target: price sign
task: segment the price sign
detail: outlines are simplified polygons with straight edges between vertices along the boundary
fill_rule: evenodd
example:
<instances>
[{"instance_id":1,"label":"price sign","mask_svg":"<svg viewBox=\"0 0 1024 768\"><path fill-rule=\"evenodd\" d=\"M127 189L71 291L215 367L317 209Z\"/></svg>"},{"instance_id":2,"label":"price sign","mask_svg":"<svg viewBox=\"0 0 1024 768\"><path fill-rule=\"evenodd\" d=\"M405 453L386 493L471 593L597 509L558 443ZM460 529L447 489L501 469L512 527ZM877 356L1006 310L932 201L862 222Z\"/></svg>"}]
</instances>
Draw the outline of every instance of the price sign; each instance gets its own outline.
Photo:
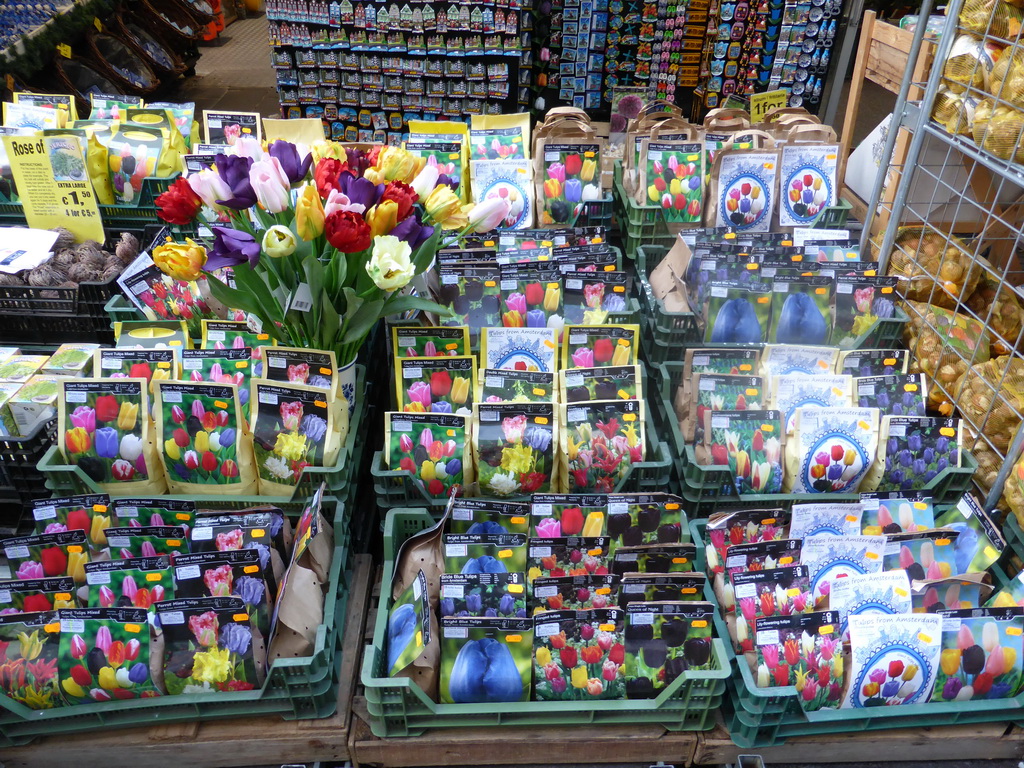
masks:
<instances>
[{"instance_id":1,"label":"price sign","mask_svg":"<svg viewBox=\"0 0 1024 768\"><path fill-rule=\"evenodd\" d=\"M751 95L750 100L750 109L751 117L754 122L761 122L768 113L777 108L783 108L787 106L787 99L788 95L785 90L776 90L763 93L759 93Z\"/></svg>"}]
</instances>

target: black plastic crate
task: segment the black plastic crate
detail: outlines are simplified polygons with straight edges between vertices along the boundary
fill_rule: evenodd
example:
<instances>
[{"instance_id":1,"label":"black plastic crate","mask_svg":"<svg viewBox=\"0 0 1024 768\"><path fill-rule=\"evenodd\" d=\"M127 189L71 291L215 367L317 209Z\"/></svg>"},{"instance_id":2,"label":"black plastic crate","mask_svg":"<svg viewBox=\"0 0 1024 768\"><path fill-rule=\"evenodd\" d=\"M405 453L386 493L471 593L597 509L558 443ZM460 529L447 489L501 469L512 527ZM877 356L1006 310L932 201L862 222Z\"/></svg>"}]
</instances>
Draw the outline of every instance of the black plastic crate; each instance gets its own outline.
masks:
<instances>
[{"instance_id":1,"label":"black plastic crate","mask_svg":"<svg viewBox=\"0 0 1024 768\"><path fill-rule=\"evenodd\" d=\"M45 484L44 478L36 465L52 444L57 430L57 419L53 418L37 427L30 435L23 437L0 435L0 528L16 528L23 509L34 499L47 497L51 495Z\"/></svg>"}]
</instances>

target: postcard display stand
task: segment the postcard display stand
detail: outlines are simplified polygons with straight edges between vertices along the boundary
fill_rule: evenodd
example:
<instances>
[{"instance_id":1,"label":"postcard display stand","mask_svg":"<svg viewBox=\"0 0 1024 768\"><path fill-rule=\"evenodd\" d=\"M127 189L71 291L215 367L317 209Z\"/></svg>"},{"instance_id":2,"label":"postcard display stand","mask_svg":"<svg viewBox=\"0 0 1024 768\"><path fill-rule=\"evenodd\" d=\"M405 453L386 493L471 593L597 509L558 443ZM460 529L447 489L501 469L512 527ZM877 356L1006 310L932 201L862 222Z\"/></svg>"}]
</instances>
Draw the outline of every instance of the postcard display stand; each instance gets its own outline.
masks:
<instances>
[{"instance_id":1,"label":"postcard display stand","mask_svg":"<svg viewBox=\"0 0 1024 768\"><path fill-rule=\"evenodd\" d=\"M469 115L521 112L529 101L530 32L531 14L528 0L483 0L475 3L439 0L267 0L269 34L282 114L285 118L312 117L323 119L328 139L399 144L410 120L468 120Z\"/></svg>"}]
</instances>

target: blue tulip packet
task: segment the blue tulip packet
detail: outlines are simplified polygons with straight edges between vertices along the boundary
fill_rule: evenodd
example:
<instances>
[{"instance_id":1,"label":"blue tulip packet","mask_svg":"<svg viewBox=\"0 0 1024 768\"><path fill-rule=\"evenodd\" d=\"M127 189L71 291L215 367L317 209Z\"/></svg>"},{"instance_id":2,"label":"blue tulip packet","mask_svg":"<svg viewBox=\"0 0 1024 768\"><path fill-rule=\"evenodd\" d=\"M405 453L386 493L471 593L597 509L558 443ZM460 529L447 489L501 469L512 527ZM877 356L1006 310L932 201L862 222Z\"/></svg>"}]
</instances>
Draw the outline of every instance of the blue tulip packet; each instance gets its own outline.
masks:
<instances>
[{"instance_id":1,"label":"blue tulip packet","mask_svg":"<svg viewBox=\"0 0 1024 768\"><path fill-rule=\"evenodd\" d=\"M787 275L776 275L772 282L772 325L769 340L774 343L806 345L822 345L827 343L832 333L833 322L832 309L832 296L835 282L828 277L810 277Z\"/></svg>"},{"instance_id":2,"label":"blue tulip packet","mask_svg":"<svg viewBox=\"0 0 1024 768\"><path fill-rule=\"evenodd\" d=\"M640 341L639 325L599 325L595 326L579 325L567 325L564 330L564 339L562 349L562 369L566 371L570 369L602 367L618 367L637 364Z\"/></svg>"},{"instance_id":3,"label":"blue tulip packet","mask_svg":"<svg viewBox=\"0 0 1024 768\"><path fill-rule=\"evenodd\" d=\"M445 568L445 573L454 574L495 573L520 573L526 571L527 557L527 535L508 532L507 534L446 534L442 536Z\"/></svg>"},{"instance_id":4,"label":"blue tulip packet","mask_svg":"<svg viewBox=\"0 0 1024 768\"><path fill-rule=\"evenodd\" d=\"M588 701L626 698L626 685L624 671L625 650L623 633L625 612L616 608L601 609L548 611L535 617L533 659L534 699L542 701Z\"/></svg>"},{"instance_id":5,"label":"blue tulip packet","mask_svg":"<svg viewBox=\"0 0 1024 768\"><path fill-rule=\"evenodd\" d=\"M73 496L33 500L32 505L32 516L35 522L34 532L38 534L60 532L76 528L85 530L89 536L89 548L91 556L96 557L105 551L107 546L103 530L110 526L111 516L108 511L111 503L108 494L86 494Z\"/></svg>"},{"instance_id":6,"label":"blue tulip packet","mask_svg":"<svg viewBox=\"0 0 1024 768\"><path fill-rule=\"evenodd\" d=\"M775 494L782 490L784 469L782 448L783 428L782 412L778 410L731 410L705 413L704 450L699 456L711 461L701 461L719 466L728 466L732 474L732 483L723 489L727 494Z\"/></svg>"},{"instance_id":7,"label":"blue tulip packet","mask_svg":"<svg viewBox=\"0 0 1024 768\"><path fill-rule=\"evenodd\" d=\"M726 553L723 572L714 576L713 585L720 604L725 612L732 613L736 608L735 588L731 578L735 575L754 571L781 568L791 568L800 565L804 543L801 539L784 538L734 545L729 547Z\"/></svg>"},{"instance_id":8,"label":"blue tulip packet","mask_svg":"<svg viewBox=\"0 0 1024 768\"><path fill-rule=\"evenodd\" d=\"M392 326L392 352L395 358L448 356L467 355L471 353L468 328L464 327L459 328L410 326Z\"/></svg>"},{"instance_id":9,"label":"blue tulip packet","mask_svg":"<svg viewBox=\"0 0 1024 768\"><path fill-rule=\"evenodd\" d=\"M534 579L531 588L530 611L532 616L550 610L570 610L601 609L619 605L619 585L620 577L610 574L598 575L585 574L581 575L558 577L545 577Z\"/></svg>"},{"instance_id":10,"label":"blue tulip packet","mask_svg":"<svg viewBox=\"0 0 1024 768\"><path fill-rule=\"evenodd\" d=\"M733 282L742 287L749 288L756 287L761 281L761 264L751 260L747 249L726 250L724 253L717 249L709 255L699 259L692 259L687 270L688 278L688 298L692 307L703 307L708 299L712 285L718 282Z\"/></svg>"},{"instance_id":11,"label":"blue tulip packet","mask_svg":"<svg viewBox=\"0 0 1024 768\"><path fill-rule=\"evenodd\" d=\"M786 435L795 435L796 423L796 411L801 408L814 407L825 409L851 408L852 404L853 384L852 377L843 375L827 374L812 376L801 374L788 374L772 377L771 388L772 394L771 407L783 412Z\"/></svg>"},{"instance_id":12,"label":"blue tulip packet","mask_svg":"<svg viewBox=\"0 0 1024 768\"><path fill-rule=\"evenodd\" d=\"M460 263L438 264L439 285L438 302L453 311L452 316L441 321L443 326L450 327L468 326L471 342L475 342L483 328L501 325L500 270L498 263Z\"/></svg>"},{"instance_id":13,"label":"blue tulip packet","mask_svg":"<svg viewBox=\"0 0 1024 768\"><path fill-rule=\"evenodd\" d=\"M626 697L630 699L655 699L662 691L687 672L713 669L716 663L712 647L715 608L710 602L634 602L627 609L624 629L625 657Z\"/></svg>"},{"instance_id":14,"label":"blue tulip packet","mask_svg":"<svg viewBox=\"0 0 1024 768\"><path fill-rule=\"evenodd\" d=\"M945 529L935 529L928 531L888 535L883 564L883 570L905 570L912 581L927 579L931 580L959 575L955 559L958 532Z\"/></svg>"},{"instance_id":15,"label":"blue tulip packet","mask_svg":"<svg viewBox=\"0 0 1024 768\"><path fill-rule=\"evenodd\" d=\"M82 603L88 607L111 608L147 608L151 622L155 613L155 604L163 600L172 599L177 596L174 577L169 556L162 555L155 557L137 557L128 559L106 560L87 563L85 569L87 599Z\"/></svg>"},{"instance_id":16,"label":"blue tulip packet","mask_svg":"<svg viewBox=\"0 0 1024 768\"><path fill-rule=\"evenodd\" d=\"M931 702L987 700L1010 698L1020 690L1022 682L1022 657L1024 653L1024 607L1011 607L940 611L942 622L942 648Z\"/></svg>"},{"instance_id":17,"label":"blue tulip packet","mask_svg":"<svg viewBox=\"0 0 1024 768\"><path fill-rule=\"evenodd\" d=\"M0 641L8 651L5 664L16 665L21 669L17 674L5 674L0 677L0 692L31 709L44 710L63 706L65 702L60 683L62 677L58 674L60 627L57 611L41 611L26 613L0 614Z\"/></svg>"},{"instance_id":18,"label":"blue tulip packet","mask_svg":"<svg viewBox=\"0 0 1024 768\"><path fill-rule=\"evenodd\" d=\"M555 372L482 368L479 372L476 401L483 403L537 402L552 402L557 390Z\"/></svg>"},{"instance_id":19,"label":"blue tulip packet","mask_svg":"<svg viewBox=\"0 0 1024 768\"><path fill-rule=\"evenodd\" d=\"M5 580L0 586L0 616L10 613L29 613L44 610L78 607L79 603L74 580L69 577L57 577L55 578L38 578L14 580Z\"/></svg>"},{"instance_id":20,"label":"blue tulip packet","mask_svg":"<svg viewBox=\"0 0 1024 768\"><path fill-rule=\"evenodd\" d=\"M874 349L864 349L860 350L844 350L840 352L835 368L837 373L849 374L855 377L885 376L897 374L905 374L909 366L909 352L905 349L894 349L890 350Z\"/></svg>"},{"instance_id":21,"label":"blue tulip packet","mask_svg":"<svg viewBox=\"0 0 1024 768\"><path fill-rule=\"evenodd\" d=\"M251 627L264 638L269 638L271 618L271 603L275 597L269 591L258 551L250 549L245 550L207 552L182 555L175 559L173 575L174 596L179 598L196 597L217 597L234 596L241 599L250 618Z\"/></svg>"},{"instance_id":22,"label":"blue tulip packet","mask_svg":"<svg viewBox=\"0 0 1024 768\"><path fill-rule=\"evenodd\" d=\"M926 416L926 379L923 373L915 374L854 378L854 398L860 407L878 408L883 415L912 416Z\"/></svg>"},{"instance_id":23,"label":"blue tulip packet","mask_svg":"<svg viewBox=\"0 0 1024 768\"><path fill-rule=\"evenodd\" d=\"M490 499L458 497L454 502L448 522L448 531L455 534L529 534L529 518L530 508L528 504Z\"/></svg>"},{"instance_id":24,"label":"blue tulip packet","mask_svg":"<svg viewBox=\"0 0 1024 768\"><path fill-rule=\"evenodd\" d=\"M678 544L659 544L630 547L618 546L614 551L611 569L613 573L620 576L626 573L682 573L695 571L696 547L693 543L680 543Z\"/></svg>"},{"instance_id":25,"label":"blue tulip packet","mask_svg":"<svg viewBox=\"0 0 1024 768\"><path fill-rule=\"evenodd\" d=\"M804 539L824 534L839 535L857 535L861 533L862 506L858 503L799 503L792 506L792 520L789 533L790 537Z\"/></svg>"},{"instance_id":26,"label":"blue tulip packet","mask_svg":"<svg viewBox=\"0 0 1024 768\"><path fill-rule=\"evenodd\" d=\"M745 285L739 280L716 281L709 283L706 302L703 306L704 330L704 341L711 344L732 343L758 344L767 341L771 323L772 301L769 285L757 282Z\"/></svg>"},{"instance_id":27,"label":"blue tulip packet","mask_svg":"<svg viewBox=\"0 0 1024 768\"><path fill-rule=\"evenodd\" d=\"M521 572L511 573L446 574L441 575L441 598L438 610L441 618L452 617L525 618L527 613L525 574Z\"/></svg>"},{"instance_id":28,"label":"blue tulip packet","mask_svg":"<svg viewBox=\"0 0 1024 768\"><path fill-rule=\"evenodd\" d=\"M621 547L635 547L658 544L671 544L689 540L690 536L682 501L680 497L670 493L618 493L608 495L608 524L607 529L612 555Z\"/></svg>"},{"instance_id":29,"label":"blue tulip packet","mask_svg":"<svg viewBox=\"0 0 1024 768\"><path fill-rule=\"evenodd\" d=\"M853 575L837 580L832 584L829 599L830 608L838 612L840 616L844 641L849 641L848 626L848 619L850 615L872 614L903 615L912 613L912 596L910 579L904 571L897 570L869 574Z\"/></svg>"},{"instance_id":30,"label":"blue tulip packet","mask_svg":"<svg viewBox=\"0 0 1024 768\"><path fill-rule=\"evenodd\" d=\"M936 525L953 530L959 533L956 543L956 570L957 574L972 573L984 573L999 559L1007 544L999 528L973 495L968 493L962 496L956 507L946 510L936 521Z\"/></svg>"},{"instance_id":31,"label":"blue tulip packet","mask_svg":"<svg viewBox=\"0 0 1024 768\"><path fill-rule=\"evenodd\" d=\"M388 617L387 636L387 672L390 677L396 676L418 659L431 640L431 629L429 597L427 581L423 571L419 571L416 576L391 606Z\"/></svg>"},{"instance_id":32,"label":"blue tulip packet","mask_svg":"<svg viewBox=\"0 0 1024 768\"><path fill-rule=\"evenodd\" d=\"M575 536L601 536L606 533L608 496L597 494L534 494L530 506L530 533L532 537L553 538Z\"/></svg>"},{"instance_id":33,"label":"blue tulip packet","mask_svg":"<svg viewBox=\"0 0 1024 768\"><path fill-rule=\"evenodd\" d=\"M793 566L735 573L731 577L732 584L737 605L733 633L733 639L737 648L743 652L752 652L754 648L754 635L757 621L777 615L785 616L813 611L813 601L810 589L808 570L806 566Z\"/></svg>"},{"instance_id":34,"label":"blue tulip packet","mask_svg":"<svg viewBox=\"0 0 1024 768\"><path fill-rule=\"evenodd\" d=\"M835 314L835 328L831 340L834 345L844 348L856 347L856 340L870 331L880 319L892 319L895 314L897 296L896 291L898 277L876 276L854 276L838 275L836 285Z\"/></svg>"},{"instance_id":35,"label":"blue tulip packet","mask_svg":"<svg viewBox=\"0 0 1024 768\"><path fill-rule=\"evenodd\" d=\"M582 368L559 372L559 382L562 402L566 403L621 399L626 400L637 400L643 396L643 373L640 365L625 365L590 368Z\"/></svg>"},{"instance_id":36,"label":"blue tulip packet","mask_svg":"<svg viewBox=\"0 0 1024 768\"><path fill-rule=\"evenodd\" d=\"M849 617L851 655L850 682L841 707L854 709L908 705L929 702L940 666L944 618L937 615L896 615L862 614Z\"/></svg>"},{"instance_id":37,"label":"blue tulip packet","mask_svg":"<svg viewBox=\"0 0 1024 768\"><path fill-rule=\"evenodd\" d=\"M759 410L767 406L767 393L761 376L742 376L727 374L696 373L696 382L689 404L689 411L681 422L683 437L687 442L703 443L704 413L727 410Z\"/></svg>"},{"instance_id":38,"label":"blue tulip packet","mask_svg":"<svg viewBox=\"0 0 1024 768\"><path fill-rule=\"evenodd\" d=\"M925 531L936 527L936 522L931 494L921 493L885 492L885 493L872 492L860 494L863 513L861 522L863 535L884 535L909 532Z\"/></svg>"},{"instance_id":39,"label":"blue tulip packet","mask_svg":"<svg viewBox=\"0 0 1024 768\"><path fill-rule=\"evenodd\" d=\"M605 575L610 573L610 557L608 553L609 540L607 536L593 537L581 537L574 536L558 538L531 538L529 543L527 565L527 585L532 585L534 579L578 575Z\"/></svg>"},{"instance_id":40,"label":"blue tulip packet","mask_svg":"<svg viewBox=\"0 0 1024 768\"><path fill-rule=\"evenodd\" d=\"M949 467L960 467L963 432L961 420L936 417L908 417L886 416L882 419L879 440L879 455L877 465L880 469L876 489L880 491L912 491L926 489L937 476Z\"/></svg>"},{"instance_id":41,"label":"blue tulip packet","mask_svg":"<svg viewBox=\"0 0 1024 768\"><path fill-rule=\"evenodd\" d=\"M704 588L708 579L704 573L692 572L686 573L654 574L628 573L622 576L618 584L617 604L624 609L633 602L672 601L692 602L704 600Z\"/></svg>"},{"instance_id":42,"label":"blue tulip packet","mask_svg":"<svg viewBox=\"0 0 1024 768\"><path fill-rule=\"evenodd\" d=\"M484 327L480 334L480 349L479 356L482 368L532 371L553 372L557 369L558 357L558 331L554 328L522 327L517 328L497 327Z\"/></svg>"},{"instance_id":43,"label":"blue tulip packet","mask_svg":"<svg viewBox=\"0 0 1024 768\"><path fill-rule=\"evenodd\" d=\"M839 350L826 346L809 346L782 344L770 344L765 346L761 359L758 373L769 380L776 376L799 374L810 376L831 375L833 371Z\"/></svg>"},{"instance_id":44,"label":"blue tulip packet","mask_svg":"<svg viewBox=\"0 0 1024 768\"><path fill-rule=\"evenodd\" d=\"M601 271L596 273L573 272L564 275L563 316L566 324L575 325L601 325L607 321L609 313L620 313L626 311L631 287L631 278L627 272Z\"/></svg>"},{"instance_id":45,"label":"blue tulip packet","mask_svg":"<svg viewBox=\"0 0 1024 768\"><path fill-rule=\"evenodd\" d=\"M266 662L266 647L264 638L254 631L243 601L237 597L182 598L160 602L157 606L156 624L163 637L163 664L164 684L168 695L203 692L253 690L262 685Z\"/></svg>"},{"instance_id":46,"label":"blue tulip packet","mask_svg":"<svg viewBox=\"0 0 1024 768\"><path fill-rule=\"evenodd\" d=\"M845 536L823 535L806 540L801 552L800 563L808 566L816 611L830 607L829 600L832 585L836 580L857 574L877 573L883 571L883 558L887 542L884 536Z\"/></svg>"},{"instance_id":47,"label":"blue tulip packet","mask_svg":"<svg viewBox=\"0 0 1024 768\"><path fill-rule=\"evenodd\" d=\"M194 501L174 499L163 497L128 497L111 500L113 516L118 526L141 527L141 526L170 524L184 527L188 532L193 527L197 509Z\"/></svg>"},{"instance_id":48,"label":"blue tulip packet","mask_svg":"<svg viewBox=\"0 0 1024 768\"><path fill-rule=\"evenodd\" d=\"M174 557L180 554L189 554L191 547L189 536L185 528L180 526L165 525L136 527L132 526L109 528L105 530L111 557L125 559L163 555Z\"/></svg>"},{"instance_id":49,"label":"blue tulip packet","mask_svg":"<svg viewBox=\"0 0 1024 768\"><path fill-rule=\"evenodd\" d=\"M533 669L533 619L471 618L448 617L441 620L440 702L449 704L530 701Z\"/></svg>"},{"instance_id":50,"label":"blue tulip packet","mask_svg":"<svg viewBox=\"0 0 1024 768\"><path fill-rule=\"evenodd\" d=\"M843 407L838 402L833 408L802 405L795 408L793 431L786 444L786 474L784 486L789 493L853 493L866 483L865 479L875 464L879 417L878 409ZM823 381L830 377L813 377L813 380ZM823 400L835 392L821 394Z\"/></svg>"},{"instance_id":51,"label":"blue tulip packet","mask_svg":"<svg viewBox=\"0 0 1024 768\"><path fill-rule=\"evenodd\" d=\"M998 604L995 597L986 602L995 589L992 585L983 583L984 574L973 573L965 575L941 579L913 581L911 585L912 613L935 613L942 610L955 610L972 608L1015 605L1024 605L1024 591L1021 591L1019 600L1007 599L1018 582L1014 580L1001 593Z\"/></svg>"},{"instance_id":52,"label":"blue tulip packet","mask_svg":"<svg viewBox=\"0 0 1024 768\"><path fill-rule=\"evenodd\" d=\"M796 686L799 705L806 711L816 711L824 708L833 709L839 706L844 682L842 662L843 646L840 634L838 611L826 611L765 617L758 620L755 639L756 661L756 685L760 688Z\"/></svg>"}]
</instances>

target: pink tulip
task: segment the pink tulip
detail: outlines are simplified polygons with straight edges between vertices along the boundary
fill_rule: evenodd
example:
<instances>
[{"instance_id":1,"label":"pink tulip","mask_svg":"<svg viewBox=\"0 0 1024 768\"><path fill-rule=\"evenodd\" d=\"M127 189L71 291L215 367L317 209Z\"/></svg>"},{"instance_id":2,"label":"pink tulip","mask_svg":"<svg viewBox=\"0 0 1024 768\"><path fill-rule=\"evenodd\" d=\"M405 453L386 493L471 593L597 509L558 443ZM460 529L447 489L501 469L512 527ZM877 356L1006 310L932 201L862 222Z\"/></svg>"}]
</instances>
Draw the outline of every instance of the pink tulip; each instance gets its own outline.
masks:
<instances>
[{"instance_id":1,"label":"pink tulip","mask_svg":"<svg viewBox=\"0 0 1024 768\"><path fill-rule=\"evenodd\" d=\"M970 629L966 624L961 623L957 638L957 647L961 650L965 650L976 644Z\"/></svg>"},{"instance_id":2,"label":"pink tulip","mask_svg":"<svg viewBox=\"0 0 1024 768\"><path fill-rule=\"evenodd\" d=\"M215 170L209 169L190 175L187 180L194 192L203 200L204 204L210 207L218 207L217 200L229 200L232 196L231 190Z\"/></svg>"},{"instance_id":3,"label":"pink tulip","mask_svg":"<svg viewBox=\"0 0 1024 768\"><path fill-rule=\"evenodd\" d=\"M100 607L104 607L104 608L113 606L116 599L114 594L110 588L104 585L99 589L99 597Z\"/></svg>"},{"instance_id":4,"label":"pink tulip","mask_svg":"<svg viewBox=\"0 0 1024 768\"><path fill-rule=\"evenodd\" d=\"M71 654L72 658L77 659L83 658L87 652L87 647L83 638L79 635L75 634L72 638L71 643Z\"/></svg>"},{"instance_id":5,"label":"pink tulip","mask_svg":"<svg viewBox=\"0 0 1024 768\"><path fill-rule=\"evenodd\" d=\"M173 405L171 411L171 415L173 423L182 424L185 420L185 415L183 410L179 406Z\"/></svg>"},{"instance_id":6,"label":"pink tulip","mask_svg":"<svg viewBox=\"0 0 1024 768\"><path fill-rule=\"evenodd\" d=\"M399 440L399 444L400 450L407 453L413 450L413 443L411 439L408 435L403 434Z\"/></svg>"},{"instance_id":7,"label":"pink tulip","mask_svg":"<svg viewBox=\"0 0 1024 768\"><path fill-rule=\"evenodd\" d=\"M125 646L125 659L129 661L135 660L138 656L141 647L139 640L132 638Z\"/></svg>"},{"instance_id":8,"label":"pink tulip","mask_svg":"<svg viewBox=\"0 0 1024 768\"><path fill-rule=\"evenodd\" d=\"M559 538L561 535L560 521L556 518L547 518L537 522L535 526L538 538Z\"/></svg>"},{"instance_id":9,"label":"pink tulip","mask_svg":"<svg viewBox=\"0 0 1024 768\"><path fill-rule=\"evenodd\" d=\"M267 212L272 214L281 213L289 207L289 183L279 160L273 157L267 157L252 164L249 175L250 182L256 194L258 201Z\"/></svg>"},{"instance_id":10,"label":"pink tulip","mask_svg":"<svg viewBox=\"0 0 1024 768\"><path fill-rule=\"evenodd\" d=\"M151 542L147 541L142 543L140 550L142 557L155 557L157 553L156 552L155 548Z\"/></svg>"},{"instance_id":11,"label":"pink tulip","mask_svg":"<svg viewBox=\"0 0 1024 768\"><path fill-rule=\"evenodd\" d=\"M135 580L132 576L128 575L122 580L122 593L131 600L133 601L138 590Z\"/></svg>"},{"instance_id":12,"label":"pink tulip","mask_svg":"<svg viewBox=\"0 0 1024 768\"><path fill-rule=\"evenodd\" d=\"M201 400L197 399L192 402L191 409L191 414L200 420L205 414L205 408Z\"/></svg>"},{"instance_id":13,"label":"pink tulip","mask_svg":"<svg viewBox=\"0 0 1024 768\"><path fill-rule=\"evenodd\" d=\"M162 585L157 585L151 588L151 594L152 600L154 603L164 600L165 590Z\"/></svg>"},{"instance_id":14,"label":"pink tulip","mask_svg":"<svg viewBox=\"0 0 1024 768\"><path fill-rule=\"evenodd\" d=\"M112 638L109 628L105 626L101 626L97 631L95 646L101 649L106 654L112 643Z\"/></svg>"},{"instance_id":15,"label":"pink tulip","mask_svg":"<svg viewBox=\"0 0 1024 768\"><path fill-rule=\"evenodd\" d=\"M429 450L434 441L432 433L430 429L426 428L420 434L419 442L421 446Z\"/></svg>"}]
</instances>

